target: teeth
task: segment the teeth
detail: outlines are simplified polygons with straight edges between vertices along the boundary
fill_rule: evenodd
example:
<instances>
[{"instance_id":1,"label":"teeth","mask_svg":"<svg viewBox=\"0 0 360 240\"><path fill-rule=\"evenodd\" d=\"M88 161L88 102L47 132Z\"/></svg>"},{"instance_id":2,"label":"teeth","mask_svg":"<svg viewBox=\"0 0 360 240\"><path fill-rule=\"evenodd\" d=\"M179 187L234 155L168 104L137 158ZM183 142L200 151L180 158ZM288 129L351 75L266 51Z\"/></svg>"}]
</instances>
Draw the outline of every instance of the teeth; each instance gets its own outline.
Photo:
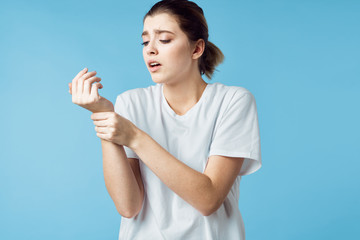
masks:
<instances>
[{"instance_id":1,"label":"teeth","mask_svg":"<svg viewBox=\"0 0 360 240\"><path fill-rule=\"evenodd\" d=\"M159 65L159 63L152 63L149 65L154 66Z\"/></svg>"}]
</instances>

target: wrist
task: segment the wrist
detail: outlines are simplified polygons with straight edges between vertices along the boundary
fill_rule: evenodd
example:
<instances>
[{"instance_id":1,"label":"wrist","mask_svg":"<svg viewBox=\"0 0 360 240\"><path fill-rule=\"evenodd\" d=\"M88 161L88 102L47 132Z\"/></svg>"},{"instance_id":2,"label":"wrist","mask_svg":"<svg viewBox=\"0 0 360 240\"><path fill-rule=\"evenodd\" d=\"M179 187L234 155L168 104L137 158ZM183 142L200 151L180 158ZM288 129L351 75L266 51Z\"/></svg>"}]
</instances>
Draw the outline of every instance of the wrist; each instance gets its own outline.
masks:
<instances>
[{"instance_id":1,"label":"wrist","mask_svg":"<svg viewBox=\"0 0 360 240\"><path fill-rule=\"evenodd\" d=\"M96 105L95 103L92 113L98 112L114 112L114 107L113 103L106 99L100 96L100 98Z\"/></svg>"},{"instance_id":2,"label":"wrist","mask_svg":"<svg viewBox=\"0 0 360 240\"><path fill-rule=\"evenodd\" d=\"M145 138L144 138L147 134L145 132L138 128L134 125L133 137L129 145L129 149L130 147L135 153L139 147L140 147L141 143Z\"/></svg>"},{"instance_id":3,"label":"wrist","mask_svg":"<svg viewBox=\"0 0 360 240\"><path fill-rule=\"evenodd\" d=\"M107 106L109 107L105 107L100 109L93 110L91 111L92 113L103 112L114 112L114 107L112 106L113 107Z\"/></svg>"}]
</instances>

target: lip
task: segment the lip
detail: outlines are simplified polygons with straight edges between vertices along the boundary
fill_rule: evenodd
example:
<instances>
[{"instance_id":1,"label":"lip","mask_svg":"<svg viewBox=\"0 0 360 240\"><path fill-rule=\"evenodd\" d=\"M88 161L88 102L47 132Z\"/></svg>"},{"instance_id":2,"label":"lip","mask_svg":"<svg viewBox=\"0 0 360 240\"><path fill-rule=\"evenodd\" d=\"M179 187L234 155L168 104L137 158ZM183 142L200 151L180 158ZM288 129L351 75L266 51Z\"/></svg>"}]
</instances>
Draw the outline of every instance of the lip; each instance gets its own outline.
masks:
<instances>
[{"instance_id":1,"label":"lip","mask_svg":"<svg viewBox=\"0 0 360 240\"><path fill-rule=\"evenodd\" d=\"M155 72L160 69L162 65L157 61L153 60L149 60L147 63L150 71L153 72ZM154 67L149 64L153 63L155 62L160 64L161 65L154 66Z\"/></svg>"}]
</instances>

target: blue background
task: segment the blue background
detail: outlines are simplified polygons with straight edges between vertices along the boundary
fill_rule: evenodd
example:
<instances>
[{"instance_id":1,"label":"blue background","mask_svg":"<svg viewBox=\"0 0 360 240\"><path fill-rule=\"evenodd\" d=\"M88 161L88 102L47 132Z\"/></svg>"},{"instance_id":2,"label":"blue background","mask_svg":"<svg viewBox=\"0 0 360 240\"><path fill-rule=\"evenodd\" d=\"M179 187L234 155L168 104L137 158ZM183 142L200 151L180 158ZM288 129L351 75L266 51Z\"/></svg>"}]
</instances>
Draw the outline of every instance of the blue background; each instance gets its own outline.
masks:
<instances>
[{"instance_id":1,"label":"blue background","mask_svg":"<svg viewBox=\"0 0 360 240\"><path fill-rule=\"evenodd\" d=\"M203 9L209 25L210 39L224 52L226 59L211 81L245 87L253 93L257 103L260 128L263 166L259 171L242 179L239 204L245 223L247 239L354 239L359 236L360 200L359 158L360 48L360 0L328 0L218 1L200 0L196 1ZM103 177L101 145L88 111L72 103L67 85L82 68L88 67L90 72L96 69L104 87L99 93L114 103L117 95L126 90L153 84L142 58L141 34L143 17L155 1L6 1L0 0L0 79L1 83L0 154L0 239L117 239L121 218L106 190Z\"/></svg>"}]
</instances>

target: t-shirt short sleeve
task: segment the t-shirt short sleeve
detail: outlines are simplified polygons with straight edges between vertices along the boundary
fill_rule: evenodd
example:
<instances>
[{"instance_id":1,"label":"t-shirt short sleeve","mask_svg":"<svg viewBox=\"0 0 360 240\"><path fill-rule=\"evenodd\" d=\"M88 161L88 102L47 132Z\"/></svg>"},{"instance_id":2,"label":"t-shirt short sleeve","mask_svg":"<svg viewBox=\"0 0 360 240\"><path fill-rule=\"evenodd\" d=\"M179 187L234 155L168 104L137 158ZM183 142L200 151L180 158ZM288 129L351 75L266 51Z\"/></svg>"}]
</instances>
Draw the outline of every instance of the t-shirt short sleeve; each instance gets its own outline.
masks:
<instances>
[{"instance_id":1,"label":"t-shirt short sleeve","mask_svg":"<svg viewBox=\"0 0 360 240\"><path fill-rule=\"evenodd\" d=\"M129 105L122 95L123 94L121 94L117 96L114 108L114 111L121 116L131 121L133 121L132 120L128 111L130 106ZM123 146L127 156L127 158L135 158L139 159L139 158L135 152L129 148L125 146Z\"/></svg>"},{"instance_id":2,"label":"t-shirt short sleeve","mask_svg":"<svg viewBox=\"0 0 360 240\"><path fill-rule=\"evenodd\" d=\"M212 142L210 146L209 156L214 155L219 155L231 157L240 157L244 158L244 162L238 175L248 175L258 170L261 166L260 140L258 119L257 110L255 99L251 92L237 90L230 101L228 106L221 118L219 123L215 128Z\"/></svg>"}]
</instances>

